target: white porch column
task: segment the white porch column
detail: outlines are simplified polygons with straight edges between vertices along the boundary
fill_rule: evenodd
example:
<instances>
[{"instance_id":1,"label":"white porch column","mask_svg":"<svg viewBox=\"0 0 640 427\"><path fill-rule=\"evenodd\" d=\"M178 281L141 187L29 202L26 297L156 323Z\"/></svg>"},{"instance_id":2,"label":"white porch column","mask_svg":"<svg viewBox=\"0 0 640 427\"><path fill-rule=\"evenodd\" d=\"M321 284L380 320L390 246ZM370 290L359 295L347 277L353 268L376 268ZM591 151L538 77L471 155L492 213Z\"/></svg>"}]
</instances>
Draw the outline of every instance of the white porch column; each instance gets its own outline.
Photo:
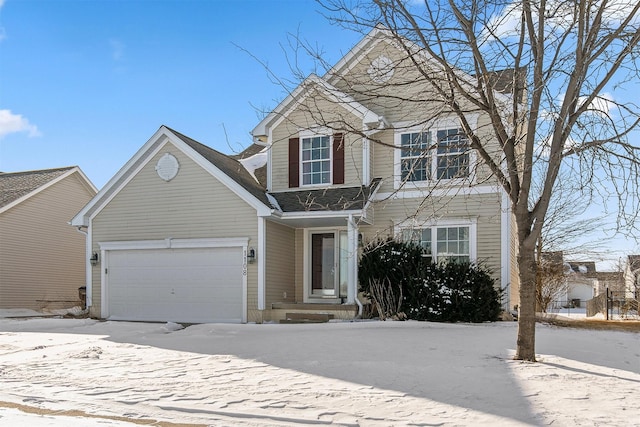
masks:
<instances>
[{"instance_id":1,"label":"white porch column","mask_svg":"<svg viewBox=\"0 0 640 427\"><path fill-rule=\"evenodd\" d=\"M347 238L347 249L348 253L347 258L347 303L352 304L357 303L358 280L357 276L358 266L358 227L352 216L354 215L349 215L348 221Z\"/></svg>"}]
</instances>

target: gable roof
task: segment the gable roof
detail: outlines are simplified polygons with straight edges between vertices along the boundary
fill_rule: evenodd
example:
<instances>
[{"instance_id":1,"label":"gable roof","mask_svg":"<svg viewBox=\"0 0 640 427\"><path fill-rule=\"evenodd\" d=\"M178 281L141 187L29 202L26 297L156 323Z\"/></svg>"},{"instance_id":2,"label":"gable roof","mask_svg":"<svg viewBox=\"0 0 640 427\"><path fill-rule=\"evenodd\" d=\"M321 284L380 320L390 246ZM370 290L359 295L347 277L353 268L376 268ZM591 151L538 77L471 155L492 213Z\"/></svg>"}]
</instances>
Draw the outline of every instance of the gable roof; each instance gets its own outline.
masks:
<instances>
[{"instance_id":1,"label":"gable roof","mask_svg":"<svg viewBox=\"0 0 640 427\"><path fill-rule=\"evenodd\" d=\"M236 160L198 142L166 126L162 125L155 133L136 153L107 183L98 193L71 221L71 225L79 227L89 225L90 219L103 209L137 173L143 167L148 163L156 152L167 143L171 143L231 190L243 200L258 211L260 215L268 215L272 208L264 190Z\"/></svg>"},{"instance_id":2,"label":"gable roof","mask_svg":"<svg viewBox=\"0 0 640 427\"><path fill-rule=\"evenodd\" d=\"M377 128L385 123L384 117L366 107L350 95L341 91L332 85L326 80L312 73L271 112L252 130L252 135L256 138L263 142L261 138L268 135L268 129L274 126L286 116L288 112L305 99L313 88L317 88L336 103L357 116L361 117L362 121L370 127Z\"/></svg>"},{"instance_id":3,"label":"gable roof","mask_svg":"<svg viewBox=\"0 0 640 427\"><path fill-rule=\"evenodd\" d=\"M164 125L158 130L78 214L71 221L72 226L88 226L90 218L97 214L129 181L153 156L158 150L168 142L172 143L258 211L259 216L268 216L276 210L281 212L320 211L339 211L364 209L379 186L380 179L374 180L370 186L299 191L276 194L269 194L263 181L254 179L240 161L260 152L257 146L252 146L239 155L226 155ZM315 201L310 205L300 205L302 199ZM256 170L256 176L259 170L265 167Z\"/></svg>"},{"instance_id":4,"label":"gable roof","mask_svg":"<svg viewBox=\"0 0 640 427\"><path fill-rule=\"evenodd\" d=\"M595 262L591 261L575 262L572 261L567 263L570 267L572 272L576 273L587 274L591 274L596 272L596 267Z\"/></svg>"},{"instance_id":5,"label":"gable roof","mask_svg":"<svg viewBox=\"0 0 640 427\"><path fill-rule=\"evenodd\" d=\"M169 130L213 165L219 169L225 174L231 178L257 199L267 206L270 206L270 202L266 195L266 188L259 183L255 181L243 165L237 160L236 156L228 156L193 139L185 135L170 128L166 127Z\"/></svg>"},{"instance_id":6,"label":"gable roof","mask_svg":"<svg viewBox=\"0 0 640 427\"><path fill-rule=\"evenodd\" d=\"M84 174L80 170L78 166L71 166L59 168L6 173L0 172L0 212L3 212L31 197L73 173L79 173L87 186L95 193L97 190Z\"/></svg>"}]
</instances>

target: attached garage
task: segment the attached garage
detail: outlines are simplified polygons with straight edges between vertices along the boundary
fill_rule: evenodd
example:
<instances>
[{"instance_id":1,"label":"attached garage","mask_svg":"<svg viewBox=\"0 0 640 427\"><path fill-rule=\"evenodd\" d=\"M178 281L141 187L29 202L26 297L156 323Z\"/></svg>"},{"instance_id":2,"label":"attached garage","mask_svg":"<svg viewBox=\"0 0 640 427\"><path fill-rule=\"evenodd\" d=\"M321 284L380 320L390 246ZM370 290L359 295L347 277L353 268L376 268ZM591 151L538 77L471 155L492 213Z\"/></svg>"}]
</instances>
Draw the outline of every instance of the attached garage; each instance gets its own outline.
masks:
<instances>
[{"instance_id":1,"label":"attached garage","mask_svg":"<svg viewBox=\"0 0 640 427\"><path fill-rule=\"evenodd\" d=\"M100 244L102 253L104 282L102 299L104 317L115 320L146 321L170 321L188 323L229 322L238 323L246 321L246 274L246 239L172 240L137 242L107 242Z\"/></svg>"}]
</instances>

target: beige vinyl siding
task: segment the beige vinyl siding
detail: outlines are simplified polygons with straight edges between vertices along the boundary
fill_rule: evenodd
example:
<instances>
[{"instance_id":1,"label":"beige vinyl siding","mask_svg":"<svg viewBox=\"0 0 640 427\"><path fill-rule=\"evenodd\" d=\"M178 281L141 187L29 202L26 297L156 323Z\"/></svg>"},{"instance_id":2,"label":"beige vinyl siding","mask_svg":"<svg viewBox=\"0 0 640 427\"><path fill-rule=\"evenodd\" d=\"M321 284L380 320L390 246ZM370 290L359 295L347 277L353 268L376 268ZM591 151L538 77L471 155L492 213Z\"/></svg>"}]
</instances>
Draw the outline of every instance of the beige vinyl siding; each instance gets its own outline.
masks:
<instances>
[{"instance_id":1,"label":"beige vinyl siding","mask_svg":"<svg viewBox=\"0 0 640 427\"><path fill-rule=\"evenodd\" d=\"M85 266L85 253L86 243L85 236L69 225L70 219L88 203L95 193L78 173L74 173L19 204L0 214L0 308L27 308L32 309L69 307L79 305L78 288L86 284Z\"/></svg>"},{"instance_id":2,"label":"beige vinyl siding","mask_svg":"<svg viewBox=\"0 0 640 427\"><path fill-rule=\"evenodd\" d=\"M399 153L399 148L394 148L394 140L395 132L392 130L385 130L374 135L371 139L371 144L373 147L373 169L371 175L374 178L384 178L379 192L389 192L398 191L395 187L394 165L398 159ZM472 151L471 158L475 160L475 165L471 171L474 181L484 185L493 183L496 181L490 180L491 173L488 167L478 159L476 153ZM492 137L489 133L488 124L485 116L480 116L478 122L479 136L486 139ZM446 181L436 182L437 188L449 188L453 186L460 186L460 183L452 184ZM399 190L413 189L413 185L409 184ZM462 186L468 186L470 182L463 182ZM498 156L497 151L493 151L493 155ZM491 148L493 144L487 144Z\"/></svg>"},{"instance_id":3,"label":"beige vinyl siding","mask_svg":"<svg viewBox=\"0 0 640 427\"><path fill-rule=\"evenodd\" d=\"M428 87L425 83L414 84L422 79L415 69L415 65L398 49L383 41L379 43L354 65L339 79L332 82L337 88L351 95L358 101L377 113L383 115L389 122L398 122L425 119L421 112L429 108L433 111L440 106L442 102L427 92ZM394 72L390 79L382 84L375 83L369 74L372 61L382 55L390 59L394 65Z\"/></svg>"},{"instance_id":4,"label":"beige vinyl siding","mask_svg":"<svg viewBox=\"0 0 640 427\"><path fill-rule=\"evenodd\" d=\"M258 238L257 233L258 221L255 210L224 185L172 145L168 144L159 151L93 219L91 224L93 251L99 251L99 242L151 240L171 238L179 239L200 238L249 238L249 246L257 246ZM261 321L261 315L257 309L257 263L248 264L247 289L248 321ZM173 180L166 182L159 178L155 170L158 159L167 152L175 156L180 164L180 170ZM92 315L100 318L101 292L101 268L93 268L93 298Z\"/></svg>"},{"instance_id":5,"label":"beige vinyl siding","mask_svg":"<svg viewBox=\"0 0 640 427\"><path fill-rule=\"evenodd\" d=\"M332 122L341 123L346 123L358 130L362 127L362 121L340 106L319 97L312 102L307 101L313 105L302 104L289 114L286 119L273 129L273 141L271 157L272 191L276 192L289 190L288 173L289 165L288 160L289 138L298 137L301 131L312 129L316 126ZM343 133L344 144L345 180L341 186L357 186L362 184L362 140L361 136L343 131L334 131ZM336 124L339 129L346 126L342 124ZM299 187L294 190L298 190L306 187ZM309 112L312 108L316 113Z\"/></svg>"},{"instance_id":6,"label":"beige vinyl siding","mask_svg":"<svg viewBox=\"0 0 640 427\"><path fill-rule=\"evenodd\" d=\"M497 194L432 198L426 202L420 199L398 199L374 203L375 215L375 225L361 227L365 243L380 238L394 237L397 225L415 217L417 224L430 221L436 221L442 223L448 220L475 220L477 229L476 239L476 253L477 259L492 270L497 281L496 287L500 284L499 278L501 273L501 197Z\"/></svg>"},{"instance_id":7,"label":"beige vinyl siding","mask_svg":"<svg viewBox=\"0 0 640 427\"><path fill-rule=\"evenodd\" d=\"M394 191L394 154L395 149L393 148L394 140L394 130L386 130L375 134L370 139L373 166L371 173L371 178L383 178L379 188L378 192L390 192Z\"/></svg>"},{"instance_id":8,"label":"beige vinyl siding","mask_svg":"<svg viewBox=\"0 0 640 427\"><path fill-rule=\"evenodd\" d=\"M295 265L293 260L295 259L295 229L279 224L267 220L265 225L266 237L266 257L265 261L266 275L266 309L270 309L274 302L295 302Z\"/></svg>"},{"instance_id":9,"label":"beige vinyl siding","mask_svg":"<svg viewBox=\"0 0 640 427\"><path fill-rule=\"evenodd\" d=\"M375 46L360 62L347 71L344 77L333 83L340 89L352 95L364 105L381 115L401 133L400 125L409 127L423 125L431 121L455 116L451 112L445 109L441 99L415 70L415 65L398 49L383 41ZM393 147L395 130L391 129L386 131L375 133L371 138L374 156L371 177L380 177L385 179L381 191L393 191L393 180L395 155ZM395 65L395 72L389 81L384 84L374 84L368 74L371 61L381 55L391 58ZM476 132L480 139L487 142L488 151L499 165L500 162L499 146L491 143L495 139L488 114L477 115ZM492 174L485 165L479 165L473 172L476 182L485 182ZM461 109L469 112L467 117L472 118L477 108L461 99ZM368 94L364 98L359 93Z\"/></svg>"}]
</instances>

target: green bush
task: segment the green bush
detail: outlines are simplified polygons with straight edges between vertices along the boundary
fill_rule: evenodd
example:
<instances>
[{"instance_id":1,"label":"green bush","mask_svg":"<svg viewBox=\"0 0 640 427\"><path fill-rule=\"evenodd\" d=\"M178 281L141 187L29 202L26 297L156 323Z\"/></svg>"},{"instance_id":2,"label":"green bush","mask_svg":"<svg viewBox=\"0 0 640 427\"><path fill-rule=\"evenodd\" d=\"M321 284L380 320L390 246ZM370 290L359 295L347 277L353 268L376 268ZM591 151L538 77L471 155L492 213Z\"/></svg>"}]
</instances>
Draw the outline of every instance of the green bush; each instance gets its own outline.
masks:
<instances>
[{"instance_id":1,"label":"green bush","mask_svg":"<svg viewBox=\"0 0 640 427\"><path fill-rule=\"evenodd\" d=\"M489 271L477 264L446 262L435 264L429 262L419 245L390 240L372 242L366 247L359 266L359 277L363 293L372 300L381 318L391 317L421 320L455 322L455 321L478 322L497 320L501 310L500 302L501 296ZM381 298L379 289L382 283L388 289L382 295L401 295L401 303L399 307Z\"/></svg>"},{"instance_id":2,"label":"green bush","mask_svg":"<svg viewBox=\"0 0 640 427\"><path fill-rule=\"evenodd\" d=\"M432 264L425 268L421 283L417 283L412 293L405 298L403 309L408 318L418 320L441 321L454 322L458 321L469 322L480 322L497 320L501 310L500 301L500 293L495 287L495 281L487 270L476 264L448 262L446 263Z\"/></svg>"}]
</instances>

